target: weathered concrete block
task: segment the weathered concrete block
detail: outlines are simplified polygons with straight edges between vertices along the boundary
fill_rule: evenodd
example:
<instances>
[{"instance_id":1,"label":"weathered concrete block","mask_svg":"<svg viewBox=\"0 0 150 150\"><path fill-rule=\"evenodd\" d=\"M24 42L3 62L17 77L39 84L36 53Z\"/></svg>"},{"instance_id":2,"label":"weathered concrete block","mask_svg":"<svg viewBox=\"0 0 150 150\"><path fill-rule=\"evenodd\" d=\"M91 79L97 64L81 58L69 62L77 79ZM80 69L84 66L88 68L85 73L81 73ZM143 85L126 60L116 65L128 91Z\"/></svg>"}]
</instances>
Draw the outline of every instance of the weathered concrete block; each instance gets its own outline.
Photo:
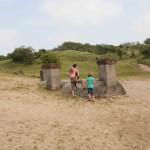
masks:
<instances>
[{"instance_id":1,"label":"weathered concrete block","mask_svg":"<svg viewBox=\"0 0 150 150\"><path fill-rule=\"evenodd\" d=\"M108 87L105 83L104 81L96 81L94 88L94 93L95 97L100 98L113 96L122 95L126 94L126 93L122 85L117 81L116 85L114 86L110 86ZM82 86L79 84L77 84L77 88L75 92L76 95L83 97L88 97L88 92L87 90L83 90ZM71 94L71 88L70 83L66 83L62 88L62 92L64 92L70 94Z\"/></svg>"},{"instance_id":2,"label":"weathered concrete block","mask_svg":"<svg viewBox=\"0 0 150 150\"><path fill-rule=\"evenodd\" d=\"M122 85L117 81L116 76L116 68L115 63L116 65L116 60L112 59L102 59L97 61L99 73L99 80L97 80L94 86L94 88L95 94L94 92L95 97L107 97L111 96L122 95L126 94L126 92ZM88 94L87 90L83 90L81 85L77 85L78 88L76 89L75 93L80 96L83 97L87 97L88 95ZM66 93L71 93L71 90L70 83L67 83L63 86L62 91Z\"/></svg>"},{"instance_id":3,"label":"weathered concrete block","mask_svg":"<svg viewBox=\"0 0 150 150\"><path fill-rule=\"evenodd\" d=\"M112 86L117 84L116 73L116 68L115 63L116 65L116 60L112 59L102 59L97 61L98 66L99 78L100 81L104 81L107 86Z\"/></svg>"},{"instance_id":4,"label":"weathered concrete block","mask_svg":"<svg viewBox=\"0 0 150 150\"><path fill-rule=\"evenodd\" d=\"M46 84L48 88L52 89L56 89L60 87L61 85L61 77L60 66L56 64L49 64L48 66L47 64L45 75L46 73Z\"/></svg>"},{"instance_id":5,"label":"weathered concrete block","mask_svg":"<svg viewBox=\"0 0 150 150\"><path fill-rule=\"evenodd\" d=\"M41 81L45 81L46 79L46 69L44 68L40 70L40 77Z\"/></svg>"}]
</instances>

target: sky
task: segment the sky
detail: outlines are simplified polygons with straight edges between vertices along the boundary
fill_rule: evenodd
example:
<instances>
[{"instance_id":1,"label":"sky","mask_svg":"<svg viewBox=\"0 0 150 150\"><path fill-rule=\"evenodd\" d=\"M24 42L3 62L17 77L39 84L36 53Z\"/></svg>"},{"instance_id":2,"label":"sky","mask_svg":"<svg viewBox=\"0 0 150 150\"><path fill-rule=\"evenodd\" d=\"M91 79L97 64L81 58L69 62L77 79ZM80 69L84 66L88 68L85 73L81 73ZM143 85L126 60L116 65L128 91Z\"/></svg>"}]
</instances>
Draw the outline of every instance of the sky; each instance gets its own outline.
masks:
<instances>
[{"instance_id":1,"label":"sky","mask_svg":"<svg viewBox=\"0 0 150 150\"><path fill-rule=\"evenodd\" d=\"M17 48L21 46L30 46L37 51L42 48L47 49L51 49L58 46L67 41L93 44L109 44L118 45L122 43L129 42L135 42L137 41L141 43L147 38L150 38L150 0L23 0L0 0L0 55L6 55L13 52Z\"/></svg>"}]
</instances>

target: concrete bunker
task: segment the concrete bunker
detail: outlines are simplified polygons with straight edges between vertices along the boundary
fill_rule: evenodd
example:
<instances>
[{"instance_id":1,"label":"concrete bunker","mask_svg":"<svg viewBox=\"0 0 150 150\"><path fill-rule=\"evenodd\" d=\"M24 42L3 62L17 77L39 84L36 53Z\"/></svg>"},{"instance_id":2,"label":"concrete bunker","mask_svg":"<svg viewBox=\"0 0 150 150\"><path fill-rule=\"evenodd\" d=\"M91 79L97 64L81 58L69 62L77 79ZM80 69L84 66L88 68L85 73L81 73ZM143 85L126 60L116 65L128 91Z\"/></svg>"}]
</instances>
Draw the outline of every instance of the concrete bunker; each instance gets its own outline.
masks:
<instances>
[{"instance_id":1,"label":"concrete bunker","mask_svg":"<svg viewBox=\"0 0 150 150\"><path fill-rule=\"evenodd\" d=\"M125 95L126 93L126 92L122 85L117 81L116 74L116 62L118 62L114 59L100 59L95 62L99 65L98 66L99 79L97 80L96 81L94 89L95 93L95 97L106 97L120 95ZM83 90L81 85L79 84L78 86L77 84L76 95L83 97L87 97L88 93L87 94L87 90ZM66 83L62 88L62 91L66 93L71 93L70 83Z\"/></svg>"},{"instance_id":2,"label":"concrete bunker","mask_svg":"<svg viewBox=\"0 0 150 150\"><path fill-rule=\"evenodd\" d=\"M61 87L61 78L60 65L56 64L54 64L50 63L52 64L47 64L40 72L40 77L41 81L45 81L47 89L48 88L54 90Z\"/></svg>"}]
</instances>

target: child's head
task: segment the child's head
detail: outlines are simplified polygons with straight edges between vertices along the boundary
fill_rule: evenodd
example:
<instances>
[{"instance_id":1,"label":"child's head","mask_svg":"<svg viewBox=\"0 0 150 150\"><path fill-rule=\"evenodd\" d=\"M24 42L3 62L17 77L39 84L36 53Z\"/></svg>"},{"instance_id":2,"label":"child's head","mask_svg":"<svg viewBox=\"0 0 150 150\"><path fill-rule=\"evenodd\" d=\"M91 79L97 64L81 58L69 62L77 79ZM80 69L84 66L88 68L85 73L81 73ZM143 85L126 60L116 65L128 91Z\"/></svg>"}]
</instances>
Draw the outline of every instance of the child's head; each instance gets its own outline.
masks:
<instances>
[{"instance_id":1,"label":"child's head","mask_svg":"<svg viewBox=\"0 0 150 150\"><path fill-rule=\"evenodd\" d=\"M91 72L89 72L88 75L88 77L93 77L93 73Z\"/></svg>"},{"instance_id":2,"label":"child's head","mask_svg":"<svg viewBox=\"0 0 150 150\"><path fill-rule=\"evenodd\" d=\"M76 68L77 66L77 64L73 64L73 68Z\"/></svg>"},{"instance_id":3,"label":"child's head","mask_svg":"<svg viewBox=\"0 0 150 150\"><path fill-rule=\"evenodd\" d=\"M74 67L70 67L70 72L71 74L74 70Z\"/></svg>"}]
</instances>

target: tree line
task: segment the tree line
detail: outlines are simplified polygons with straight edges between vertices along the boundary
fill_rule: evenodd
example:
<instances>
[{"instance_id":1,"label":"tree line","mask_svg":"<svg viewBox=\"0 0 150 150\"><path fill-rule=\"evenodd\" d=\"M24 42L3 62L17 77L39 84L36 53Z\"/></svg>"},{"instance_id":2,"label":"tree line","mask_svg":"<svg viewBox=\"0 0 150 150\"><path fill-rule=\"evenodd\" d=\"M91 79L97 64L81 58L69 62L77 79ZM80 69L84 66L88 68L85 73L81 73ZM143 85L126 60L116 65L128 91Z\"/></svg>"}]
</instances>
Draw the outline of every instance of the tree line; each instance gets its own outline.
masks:
<instances>
[{"instance_id":1,"label":"tree line","mask_svg":"<svg viewBox=\"0 0 150 150\"><path fill-rule=\"evenodd\" d=\"M150 38L147 38L142 44L138 42L128 42L121 44L118 46L111 45L105 44L100 44L92 45L88 43L82 44L83 43L71 42L65 42L61 45L57 47L50 50L42 49L40 49L36 52L30 45L29 47L23 46L20 47L15 49L12 53L8 53L7 56L0 55L0 60L12 59L13 62L20 62L28 64L32 64L32 63L35 59L39 58L44 54L48 52L60 51L69 50L74 50L81 51L98 54L98 55L102 55L108 53L116 53L119 57L121 59L123 58L121 57L127 53L127 51L131 53L131 57L134 58L135 56L135 51L139 51L140 54L143 55L144 58L149 58L150 56Z\"/></svg>"}]
</instances>

